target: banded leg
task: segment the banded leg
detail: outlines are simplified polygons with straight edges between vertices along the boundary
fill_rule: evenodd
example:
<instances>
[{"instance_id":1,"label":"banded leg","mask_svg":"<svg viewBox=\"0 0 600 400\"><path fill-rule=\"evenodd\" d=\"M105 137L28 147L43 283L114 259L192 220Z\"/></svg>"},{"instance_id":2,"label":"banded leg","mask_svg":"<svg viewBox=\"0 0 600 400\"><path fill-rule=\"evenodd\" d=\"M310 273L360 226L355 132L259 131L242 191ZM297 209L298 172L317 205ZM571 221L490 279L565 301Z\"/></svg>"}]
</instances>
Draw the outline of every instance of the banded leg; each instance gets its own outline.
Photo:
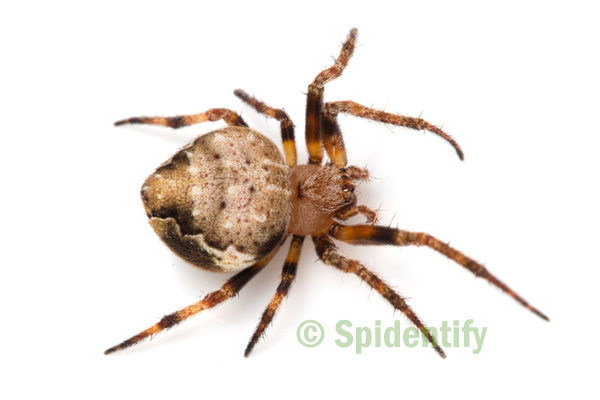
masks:
<instances>
[{"instance_id":1,"label":"banded leg","mask_svg":"<svg viewBox=\"0 0 600 400\"><path fill-rule=\"evenodd\" d=\"M379 110L367 107L351 101L339 101L326 103L323 108L323 120L324 126L330 126L330 135L334 138L328 141L324 141L325 147L333 163L338 167L342 167L346 165L346 157L345 150L338 144L343 142L337 121L337 117L339 113L349 114L354 116L379 122L386 124L404 127L417 130L426 130L432 132L446 141L453 146L459 158L464 161L464 154L458 143L448 134L439 128L420 118L409 117L398 114L389 113Z\"/></svg>"},{"instance_id":2,"label":"banded leg","mask_svg":"<svg viewBox=\"0 0 600 400\"><path fill-rule=\"evenodd\" d=\"M282 274L280 279L281 281L276 291L275 295L265 310L255 331L245 350L244 356L248 357L257 343L261 338L269 325L282 301L287 295L297 272L297 267L304 238L301 236L294 236L286 259L283 268Z\"/></svg>"},{"instance_id":3,"label":"banded leg","mask_svg":"<svg viewBox=\"0 0 600 400\"><path fill-rule=\"evenodd\" d=\"M352 28L343 44L339 55L335 60L334 65L318 74L308 88L306 114L306 132L305 130L306 143L309 155L309 164L320 164L323 158L323 144L321 134L321 115L323 107L323 101L324 85L340 76L347 65L354 51L357 37L357 28ZM343 140L341 144L343 149Z\"/></svg>"},{"instance_id":4,"label":"banded leg","mask_svg":"<svg viewBox=\"0 0 600 400\"><path fill-rule=\"evenodd\" d=\"M129 118L115 122L114 125L118 126L126 124L144 124L157 125L174 128L179 128L191 125L208 121L215 121L223 119L228 125L235 126L242 126L247 127L247 125L237 113L231 110L222 108L213 108L215 109L210 109L205 112L191 115L184 115L169 117L149 117L145 116Z\"/></svg>"},{"instance_id":5,"label":"banded leg","mask_svg":"<svg viewBox=\"0 0 600 400\"><path fill-rule=\"evenodd\" d=\"M402 296L397 293L376 275L357 261L341 256L332 240L325 234L319 234L312 237L318 256L325 264L330 265L346 273L353 273L369 285L383 297L397 310L403 313L417 328L428 340L436 351L442 358L446 358L446 355L422 320L416 314L410 307Z\"/></svg>"},{"instance_id":6,"label":"banded leg","mask_svg":"<svg viewBox=\"0 0 600 400\"><path fill-rule=\"evenodd\" d=\"M225 284L218 290L207 295L200 301L183 309L163 317L158 323L125 341L120 344L110 348L103 353L106 355L128 348L144 340L157 334L162 331L173 327L192 316L202 311L212 308L225 301L235 296L258 272L264 268L273 257L279 248L279 245L276 250L272 252L264 259L252 266L240 272L225 282Z\"/></svg>"},{"instance_id":7,"label":"banded leg","mask_svg":"<svg viewBox=\"0 0 600 400\"><path fill-rule=\"evenodd\" d=\"M548 317L531 305L488 271L485 267L447 244L426 233L418 232L411 232L388 227L367 225L346 226L335 223L329 228L329 234L337 239L350 244L361 245L367 245L426 246L442 254L457 263L471 272L477 277L481 277L500 289L523 306L545 320L550 321Z\"/></svg>"},{"instance_id":8,"label":"banded leg","mask_svg":"<svg viewBox=\"0 0 600 400\"><path fill-rule=\"evenodd\" d=\"M336 117L335 115L332 119L331 115L323 113L322 117L322 137L323 145L331 161L336 167L341 168L345 167L348 162L342 133ZM327 106L328 102L324 105Z\"/></svg>"},{"instance_id":9,"label":"banded leg","mask_svg":"<svg viewBox=\"0 0 600 400\"><path fill-rule=\"evenodd\" d=\"M290 169L297 165L297 157L294 130L294 125L293 123L285 111L281 109L276 109L271 107L240 89L235 89L234 94L252 107L259 113L266 115L275 119L280 122L280 126L286 163Z\"/></svg>"}]
</instances>

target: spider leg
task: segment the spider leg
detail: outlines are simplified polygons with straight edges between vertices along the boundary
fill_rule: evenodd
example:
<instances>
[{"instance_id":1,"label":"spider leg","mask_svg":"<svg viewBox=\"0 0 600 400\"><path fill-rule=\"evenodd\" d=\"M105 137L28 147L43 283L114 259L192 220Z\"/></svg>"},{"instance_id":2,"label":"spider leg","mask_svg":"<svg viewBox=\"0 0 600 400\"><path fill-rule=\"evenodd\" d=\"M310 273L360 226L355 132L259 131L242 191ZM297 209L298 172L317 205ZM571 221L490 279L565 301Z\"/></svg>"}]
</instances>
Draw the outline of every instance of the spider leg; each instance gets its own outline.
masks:
<instances>
[{"instance_id":1,"label":"spider leg","mask_svg":"<svg viewBox=\"0 0 600 400\"><path fill-rule=\"evenodd\" d=\"M389 113L379 110L367 107L351 101L338 101L326 103L323 108L323 125L330 128L324 130L324 137L326 136L325 132L329 131L328 135L333 137L329 140L324 140L324 144L330 158L336 167L342 167L346 165L346 156L341 137L341 133L337 121L337 117L339 113L349 114L358 117L392 125L405 127L417 130L427 130L439 136L453 146L459 158L464 161L464 154L458 143L448 134L439 128L420 118L409 117L398 114Z\"/></svg>"},{"instance_id":2,"label":"spider leg","mask_svg":"<svg viewBox=\"0 0 600 400\"><path fill-rule=\"evenodd\" d=\"M275 119L280 122L280 126L286 162L289 168L295 167L297 162L297 157L294 130L294 124L285 111L281 109L276 109L271 107L240 89L235 89L234 94L253 108L259 113L266 115Z\"/></svg>"},{"instance_id":3,"label":"spider leg","mask_svg":"<svg viewBox=\"0 0 600 400\"><path fill-rule=\"evenodd\" d=\"M323 158L323 144L321 134L321 116L323 109L323 103L324 85L340 76L347 65L349 60L353 54L357 37L357 28L352 28L343 44L339 55L336 59L333 66L320 72L308 87L306 114L306 128L305 133L306 143L309 155L309 164L320 164ZM343 149L343 140L341 144Z\"/></svg>"},{"instance_id":4,"label":"spider leg","mask_svg":"<svg viewBox=\"0 0 600 400\"><path fill-rule=\"evenodd\" d=\"M242 126L247 127L247 125L237 113L231 110L222 108L213 108L201 113L190 115L184 115L169 117L150 117L144 116L138 117L134 117L118 121L113 124L116 126L127 124L142 124L159 125L174 128L178 128L208 121L215 121L223 119L228 125L235 126Z\"/></svg>"},{"instance_id":5,"label":"spider leg","mask_svg":"<svg viewBox=\"0 0 600 400\"><path fill-rule=\"evenodd\" d=\"M264 312L256 329L245 350L244 356L248 357L253 350L255 346L264 334L265 329L269 326L276 312L282 301L287 295L297 272L297 267L304 238L301 236L294 236L290 246L289 252L285 261L280 279L281 281L274 296Z\"/></svg>"},{"instance_id":6,"label":"spider leg","mask_svg":"<svg viewBox=\"0 0 600 400\"><path fill-rule=\"evenodd\" d=\"M333 241L326 234L322 233L312 236L318 256L324 263L332 266L346 273L352 273L356 275L370 286L389 302L396 309L403 313L432 344L434 349L442 358L446 358L445 353L424 323L409 306L404 298L395 291L375 274L358 262L340 255Z\"/></svg>"},{"instance_id":7,"label":"spider leg","mask_svg":"<svg viewBox=\"0 0 600 400\"><path fill-rule=\"evenodd\" d=\"M384 226L362 225L348 226L334 223L330 226L329 233L334 238L350 244L359 245L367 245L426 246L444 255L473 273L475 276L483 278L504 292L526 308L545 320L550 321L547 316L531 305L488 271L483 265L477 262L445 243L427 233L406 231Z\"/></svg>"},{"instance_id":8,"label":"spider leg","mask_svg":"<svg viewBox=\"0 0 600 400\"><path fill-rule=\"evenodd\" d=\"M337 121L337 115L332 116L323 112L322 119L322 137L323 145L330 159L335 166L339 168L342 168L346 166L348 162L342 133L339 125ZM329 104L330 103L326 103L325 107Z\"/></svg>"},{"instance_id":9,"label":"spider leg","mask_svg":"<svg viewBox=\"0 0 600 400\"><path fill-rule=\"evenodd\" d=\"M264 268L273 257L279 248L278 247L262 260L252 266L245 269L227 280L219 290L208 294L200 301L194 304L168 315L164 316L158 323L125 341L115 346L108 349L103 353L106 355L128 348L144 340L157 334L162 331L173 327L181 322L202 311L212 308L233 297L260 271Z\"/></svg>"}]
</instances>

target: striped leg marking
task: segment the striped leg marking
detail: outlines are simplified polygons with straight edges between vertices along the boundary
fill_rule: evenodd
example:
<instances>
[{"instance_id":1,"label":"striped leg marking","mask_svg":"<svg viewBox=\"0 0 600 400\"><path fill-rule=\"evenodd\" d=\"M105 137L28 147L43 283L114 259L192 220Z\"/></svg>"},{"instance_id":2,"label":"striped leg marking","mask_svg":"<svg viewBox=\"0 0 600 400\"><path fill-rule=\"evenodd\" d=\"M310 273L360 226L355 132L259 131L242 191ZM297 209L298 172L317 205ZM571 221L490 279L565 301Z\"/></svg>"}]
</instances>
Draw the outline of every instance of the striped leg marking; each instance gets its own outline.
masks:
<instances>
[{"instance_id":1,"label":"striped leg marking","mask_svg":"<svg viewBox=\"0 0 600 400\"><path fill-rule=\"evenodd\" d=\"M323 144L321 134L321 116L323 109L323 105L324 85L340 76L344 70L353 54L358 33L356 28L352 28L343 44L339 55L336 59L333 66L320 72L308 88L306 114L306 126L305 135L307 148L309 155L309 164L320 164L323 158ZM343 141L341 145L343 148Z\"/></svg>"},{"instance_id":2,"label":"striped leg marking","mask_svg":"<svg viewBox=\"0 0 600 400\"><path fill-rule=\"evenodd\" d=\"M341 256L332 240L325 234L314 235L313 238L318 256L325 264L330 265L346 273L352 273L356 275L374 289L396 309L404 314L428 340L432 344L434 349L442 358L446 358L446 355L424 323L409 306L404 298L396 292L376 275L357 261Z\"/></svg>"},{"instance_id":3,"label":"striped leg marking","mask_svg":"<svg viewBox=\"0 0 600 400\"><path fill-rule=\"evenodd\" d=\"M158 323L125 341L120 344L110 348L103 353L106 355L123 350L157 334L162 331L173 327L181 322L202 311L212 308L225 301L233 297L260 271L264 268L273 257L279 248L278 247L264 259L260 261L256 264L240 272L225 282L225 284L218 290L207 295L199 302L171 314L164 316Z\"/></svg>"},{"instance_id":4,"label":"striped leg marking","mask_svg":"<svg viewBox=\"0 0 600 400\"><path fill-rule=\"evenodd\" d=\"M129 118L115 122L114 125L117 126L128 124L144 124L157 125L174 128L179 128L208 121L217 121L223 119L229 126L240 126L247 127L247 125L237 113L231 110L222 108L214 108L202 113L190 115L184 115L169 117L149 117L145 116Z\"/></svg>"},{"instance_id":5,"label":"striped leg marking","mask_svg":"<svg viewBox=\"0 0 600 400\"><path fill-rule=\"evenodd\" d=\"M290 169L297 165L297 156L294 131L294 124L285 111L281 109L276 109L271 107L240 89L238 89L233 92L237 97L241 99L253 108L259 113L263 114L275 119L280 122L280 126L286 163Z\"/></svg>"},{"instance_id":6,"label":"striped leg marking","mask_svg":"<svg viewBox=\"0 0 600 400\"><path fill-rule=\"evenodd\" d=\"M273 298L265 310L254 333L245 350L244 356L248 357L253 350L257 343L264 335L265 330L270 324L276 312L282 301L287 295L294 280L297 272L297 267L304 238L300 236L294 236L286 259L284 264L282 273L280 279L280 283Z\"/></svg>"},{"instance_id":7,"label":"striped leg marking","mask_svg":"<svg viewBox=\"0 0 600 400\"><path fill-rule=\"evenodd\" d=\"M326 103L323 108L323 118L325 126L332 126L332 137L330 146L334 146L331 150L328 148L327 141L324 140L327 151L334 164L339 167L344 166L346 162L346 156L343 150L343 141L341 150L336 148L341 139L341 135L337 121L337 117L339 113L349 114L357 117L371 120L391 125L404 127L417 130L425 130L433 133L440 137L450 144L455 150L460 159L464 161L464 154L458 143L448 134L439 128L420 118L409 117L398 114L389 113L361 105L352 101L338 101ZM335 136L340 136L339 140Z\"/></svg>"},{"instance_id":8,"label":"striped leg marking","mask_svg":"<svg viewBox=\"0 0 600 400\"><path fill-rule=\"evenodd\" d=\"M436 238L426 233L418 232L411 232L388 227L368 225L363 225L347 226L333 223L329 231L330 235L339 240L356 245L369 245L426 246L442 254L471 272L476 276L485 279L511 297L523 306L548 322L550 320L547 316L531 305L520 296L493 275L481 264L468 257L462 253Z\"/></svg>"}]
</instances>

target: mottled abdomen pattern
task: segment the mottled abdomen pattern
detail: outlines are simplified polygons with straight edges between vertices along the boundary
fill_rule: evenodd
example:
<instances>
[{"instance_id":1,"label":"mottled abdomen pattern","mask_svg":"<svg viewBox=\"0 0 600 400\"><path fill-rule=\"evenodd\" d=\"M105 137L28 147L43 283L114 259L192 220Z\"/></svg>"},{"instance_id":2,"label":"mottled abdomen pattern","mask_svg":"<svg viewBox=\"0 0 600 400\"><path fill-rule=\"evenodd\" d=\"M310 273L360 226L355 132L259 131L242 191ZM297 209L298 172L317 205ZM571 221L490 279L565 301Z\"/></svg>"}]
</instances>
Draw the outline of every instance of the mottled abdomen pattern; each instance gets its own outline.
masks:
<instances>
[{"instance_id":1,"label":"mottled abdomen pattern","mask_svg":"<svg viewBox=\"0 0 600 400\"><path fill-rule=\"evenodd\" d=\"M172 251L189 263L203 269L219 272L241 271L263 258L275 248L285 235L290 220L290 197L288 171L280 152L272 141L258 132L246 127L231 126L199 137L182 149L150 175L142 187L141 194L151 226Z\"/></svg>"}]
</instances>

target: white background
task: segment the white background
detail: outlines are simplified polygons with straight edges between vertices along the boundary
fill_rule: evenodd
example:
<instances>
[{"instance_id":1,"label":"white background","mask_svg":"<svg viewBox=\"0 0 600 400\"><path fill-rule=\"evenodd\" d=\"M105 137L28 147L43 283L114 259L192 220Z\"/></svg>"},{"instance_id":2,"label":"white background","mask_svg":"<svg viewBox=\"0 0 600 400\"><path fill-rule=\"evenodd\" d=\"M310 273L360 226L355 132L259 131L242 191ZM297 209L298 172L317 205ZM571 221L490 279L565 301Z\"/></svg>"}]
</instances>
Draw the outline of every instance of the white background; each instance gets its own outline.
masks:
<instances>
[{"instance_id":1,"label":"white background","mask_svg":"<svg viewBox=\"0 0 600 400\"><path fill-rule=\"evenodd\" d=\"M55 1L0 6L2 146L2 242L0 279L2 398L209 398L216 395L267 398L347 397L356 398L459 396L465 398L574 397L592 390L593 368L598 359L597 334L598 231L599 109L598 9L589 2L503 2L496 6L475 2L331 1L286 5L282 2L106 2L98 3ZM106 357L101 352L218 288L229 275L213 274L189 267L169 252L149 228L139 197L140 185L153 169L194 136L224 125L209 123L175 131L151 127L112 127L114 120L139 115L177 115L223 106L242 112L246 121L279 143L278 126L244 106L231 92L239 87L288 112L295 122L300 160L307 159L303 143L306 86L321 69L329 66L349 28L359 28L359 46L344 76L326 87L326 100L349 99L391 111L425 118L453 135L465 150L466 160L460 163L451 147L432 135L341 117L350 163L369 167L376 179L362 187L361 202L382 208L382 224L427 231L481 261L502 280L553 319L546 323L502 293L431 250L420 248L342 248L345 254L364 262L410 299L410 304L430 326L473 319L475 327L488 327L481 353L463 346L446 349L446 361L429 348L366 348L361 355L335 345L335 322L346 318L356 326L372 327L380 319L384 328L405 319L360 281L319 263L309 239L305 242L297 279L267 336L248 360L241 355L261 313L276 289L285 250L235 299L131 350ZM307 318L319 321L327 331L322 345L306 349L296 340L296 327Z\"/></svg>"}]
</instances>

